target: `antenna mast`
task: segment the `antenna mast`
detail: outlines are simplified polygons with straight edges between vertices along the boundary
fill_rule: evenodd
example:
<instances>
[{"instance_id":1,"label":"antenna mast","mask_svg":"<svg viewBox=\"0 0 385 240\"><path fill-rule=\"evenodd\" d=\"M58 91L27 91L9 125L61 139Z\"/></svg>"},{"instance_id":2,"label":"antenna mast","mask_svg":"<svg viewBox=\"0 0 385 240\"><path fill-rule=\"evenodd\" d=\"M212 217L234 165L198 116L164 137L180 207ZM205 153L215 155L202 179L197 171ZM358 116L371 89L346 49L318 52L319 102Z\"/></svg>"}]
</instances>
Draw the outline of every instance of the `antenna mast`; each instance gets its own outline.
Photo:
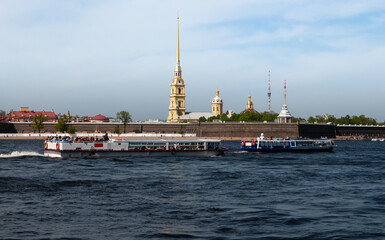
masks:
<instances>
[{"instance_id":1,"label":"antenna mast","mask_svg":"<svg viewBox=\"0 0 385 240\"><path fill-rule=\"evenodd\" d=\"M271 113L271 92L270 77L270 69L269 71L268 86L268 91L267 96L268 94L268 113Z\"/></svg>"}]
</instances>

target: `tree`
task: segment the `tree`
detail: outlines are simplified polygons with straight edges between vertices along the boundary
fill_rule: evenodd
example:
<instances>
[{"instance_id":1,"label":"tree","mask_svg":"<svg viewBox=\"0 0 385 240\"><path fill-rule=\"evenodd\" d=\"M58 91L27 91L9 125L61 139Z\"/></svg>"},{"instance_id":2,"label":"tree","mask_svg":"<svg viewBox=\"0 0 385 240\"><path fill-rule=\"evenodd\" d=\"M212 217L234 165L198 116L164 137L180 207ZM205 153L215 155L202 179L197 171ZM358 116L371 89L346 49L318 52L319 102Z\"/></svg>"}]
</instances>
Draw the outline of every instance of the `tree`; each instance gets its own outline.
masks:
<instances>
[{"instance_id":1,"label":"tree","mask_svg":"<svg viewBox=\"0 0 385 240\"><path fill-rule=\"evenodd\" d=\"M223 122L228 121L230 120L228 116L224 113L220 116L221 121Z\"/></svg>"},{"instance_id":2,"label":"tree","mask_svg":"<svg viewBox=\"0 0 385 240\"><path fill-rule=\"evenodd\" d=\"M132 121L130 113L126 111L121 111L117 113L117 119L119 119L122 123L123 121L124 127L124 133L126 133L126 127L127 123Z\"/></svg>"},{"instance_id":3,"label":"tree","mask_svg":"<svg viewBox=\"0 0 385 240\"><path fill-rule=\"evenodd\" d=\"M208 120L203 116L201 116L198 121L201 122L205 122Z\"/></svg>"},{"instance_id":4,"label":"tree","mask_svg":"<svg viewBox=\"0 0 385 240\"><path fill-rule=\"evenodd\" d=\"M306 120L306 119L299 117L298 118L294 117L292 119L293 124L294 123L301 122L305 122Z\"/></svg>"},{"instance_id":5,"label":"tree","mask_svg":"<svg viewBox=\"0 0 385 240\"><path fill-rule=\"evenodd\" d=\"M220 115L216 115L218 116L212 116L207 119L208 122L213 122L213 120L220 119Z\"/></svg>"},{"instance_id":6,"label":"tree","mask_svg":"<svg viewBox=\"0 0 385 240\"><path fill-rule=\"evenodd\" d=\"M314 117L310 116L307 121L310 123L314 123L316 120Z\"/></svg>"},{"instance_id":7,"label":"tree","mask_svg":"<svg viewBox=\"0 0 385 240\"><path fill-rule=\"evenodd\" d=\"M32 126L33 129L38 130L39 134L41 130L42 129L44 128L44 124L42 123L46 120L45 119L42 114L38 114L33 117Z\"/></svg>"},{"instance_id":8,"label":"tree","mask_svg":"<svg viewBox=\"0 0 385 240\"><path fill-rule=\"evenodd\" d=\"M68 124L66 123L67 119L66 115L64 115L59 118L57 123L54 128L59 132L67 132L68 128Z\"/></svg>"},{"instance_id":9,"label":"tree","mask_svg":"<svg viewBox=\"0 0 385 240\"><path fill-rule=\"evenodd\" d=\"M116 134L120 134L120 131L119 126L115 126L114 129L114 133Z\"/></svg>"},{"instance_id":10,"label":"tree","mask_svg":"<svg viewBox=\"0 0 385 240\"><path fill-rule=\"evenodd\" d=\"M239 121L240 114L233 113L230 118L230 121Z\"/></svg>"},{"instance_id":11,"label":"tree","mask_svg":"<svg viewBox=\"0 0 385 240\"><path fill-rule=\"evenodd\" d=\"M1 110L0 111L0 116L3 115L5 115L5 111Z\"/></svg>"},{"instance_id":12,"label":"tree","mask_svg":"<svg viewBox=\"0 0 385 240\"><path fill-rule=\"evenodd\" d=\"M76 132L76 128L73 126L69 126L71 127L68 127L66 132L72 134L74 134Z\"/></svg>"}]
</instances>

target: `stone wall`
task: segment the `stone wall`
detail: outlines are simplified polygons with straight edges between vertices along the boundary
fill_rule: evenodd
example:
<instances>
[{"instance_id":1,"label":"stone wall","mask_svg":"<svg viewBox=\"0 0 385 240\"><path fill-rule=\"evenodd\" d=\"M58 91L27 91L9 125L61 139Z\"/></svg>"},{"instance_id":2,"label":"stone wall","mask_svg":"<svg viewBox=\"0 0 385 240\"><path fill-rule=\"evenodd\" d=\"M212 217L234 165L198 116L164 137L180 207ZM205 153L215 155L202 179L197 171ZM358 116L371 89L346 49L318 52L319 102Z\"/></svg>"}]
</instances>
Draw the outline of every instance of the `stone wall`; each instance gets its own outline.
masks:
<instances>
[{"instance_id":1,"label":"stone wall","mask_svg":"<svg viewBox=\"0 0 385 240\"><path fill-rule=\"evenodd\" d=\"M323 124L300 124L298 125L299 131L299 136L303 137L304 138L321 138L319 137L335 138L336 136L336 127L335 125Z\"/></svg>"},{"instance_id":2,"label":"stone wall","mask_svg":"<svg viewBox=\"0 0 385 240\"><path fill-rule=\"evenodd\" d=\"M0 133L17 133L17 131L14 125L14 124L6 122L0 122Z\"/></svg>"},{"instance_id":3,"label":"stone wall","mask_svg":"<svg viewBox=\"0 0 385 240\"><path fill-rule=\"evenodd\" d=\"M145 133L195 133L199 137L224 137L229 138L233 137L238 138L242 137L253 138L260 136L261 133L264 133L266 137L298 137L298 128L297 124L256 123L190 123L160 124L150 124L132 123L126 125L126 132ZM77 132L87 132L91 133L98 132L104 133L105 132L113 132L117 125L122 133L124 128L123 124L117 123L71 123L70 126L74 126ZM31 127L31 123L14 123L15 129L18 133L26 133L37 132ZM55 123L44 123L44 129L40 132L48 132L55 133L54 129Z\"/></svg>"},{"instance_id":4,"label":"stone wall","mask_svg":"<svg viewBox=\"0 0 385 240\"><path fill-rule=\"evenodd\" d=\"M189 133L197 133L197 124L147 124L131 123L126 125L126 132L141 133L153 133L151 132L160 133L176 133L180 132ZM101 133L108 132L113 132L115 127L119 127L120 131L123 132L124 130L124 125L120 123L70 123L69 126L74 126L77 132L86 132L90 133L101 132ZM31 123L13 123L15 129L17 133L28 133L35 132L37 131L31 128ZM57 123L44 123L44 129L41 130L41 132L52 133L56 132L54 127ZM0 132L2 130L0 127Z\"/></svg>"},{"instance_id":5,"label":"stone wall","mask_svg":"<svg viewBox=\"0 0 385 240\"><path fill-rule=\"evenodd\" d=\"M266 123L247 123L249 122L242 123L238 123L230 122L228 123L200 123L198 129L197 136L204 137L224 137L229 138L233 137L238 138L254 138L259 137L263 132L266 137L289 137L294 138L298 137L298 128L297 124L288 124Z\"/></svg>"},{"instance_id":6,"label":"stone wall","mask_svg":"<svg viewBox=\"0 0 385 240\"><path fill-rule=\"evenodd\" d=\"M385 126L337 126L336 131L338 136L359 136L371 138L372 137L381 137L381 138L385 137Z\"/></svg>"},{"instance_id":7,"label":"stone wall","mask_svg":"<svg viewBox=\"0 0 385 240\"><path fill-rule=\"evenodd\" d=\"M154 124L132 123L126 125L126 133L195 133L199 137L248 138L254 138L260 136L261 133L264 133L266 137L289 137L294 138L298 137L315 138L323 137L334 138L337 136L354 136L377 137L385 137L385 127L379 126L339 126L324 124L300 124L254 123L247 122L243 123L227 122L229 123L180 123L170 124L162 123ZM117 125L122 133L125 126L120 123L71 123L70 126L74 126L77 132L84 132L93 133L98 132L102 133L107 132L113 132ZM12 123L0 122L0 133L30 133L37 131L31 128L31 123ZM56 123L45 123L42 132L55 133L54 127Z\"/></svg>"}]
</instances>

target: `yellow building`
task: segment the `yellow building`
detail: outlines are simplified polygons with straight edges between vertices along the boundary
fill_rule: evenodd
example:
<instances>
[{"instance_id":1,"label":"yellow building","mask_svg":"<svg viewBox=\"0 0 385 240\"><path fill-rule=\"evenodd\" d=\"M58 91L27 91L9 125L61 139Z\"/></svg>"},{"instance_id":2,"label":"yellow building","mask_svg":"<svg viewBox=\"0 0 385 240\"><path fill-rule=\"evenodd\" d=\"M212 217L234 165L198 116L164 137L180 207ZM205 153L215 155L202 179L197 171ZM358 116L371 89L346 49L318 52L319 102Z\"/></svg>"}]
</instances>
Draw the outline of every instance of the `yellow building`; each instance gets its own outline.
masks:
<instances>
[{"instance_id":1,"label":"yellow building","mask_svg":"<svg viewBox=\"0 0 385 240\"><path fill-rule=\"evenodd\" d=\"M174 70L174 76L170 85L171 91L170 95L169 114L167 120L167 122L178 122L178 117L182 115L185 115L185 86L184 81L182 78L182 72L180 64L179 38L179 16L178 14L177 21L177 35L176 58L176 64Z\"/></svg>"},{"instance_id":2,"label":"yellow building","mask_svg":"<svg viewBox=\"0 0 385 240\"><path fill-rule=\"evenodd\" d=\"M218 115L222 115L223 111L223 101L219 96L219 91L217 88L216 92L216 96L213 98L212 103L212 113L214 116Z\"/></svg>"},{"instance_id":3,"label":"yellow building","mask_svg":"<svg viewBox=\"0 0 385 240\"><path fill-rule=\"evenodd\" d=\"M252 99L251 101L251 96L249 93L247 104L246 102L246 107L244 111L241 112L241 114L247 112L252 112L256 113L258 112L254 109Z\"/></svg>"}]
</instances>

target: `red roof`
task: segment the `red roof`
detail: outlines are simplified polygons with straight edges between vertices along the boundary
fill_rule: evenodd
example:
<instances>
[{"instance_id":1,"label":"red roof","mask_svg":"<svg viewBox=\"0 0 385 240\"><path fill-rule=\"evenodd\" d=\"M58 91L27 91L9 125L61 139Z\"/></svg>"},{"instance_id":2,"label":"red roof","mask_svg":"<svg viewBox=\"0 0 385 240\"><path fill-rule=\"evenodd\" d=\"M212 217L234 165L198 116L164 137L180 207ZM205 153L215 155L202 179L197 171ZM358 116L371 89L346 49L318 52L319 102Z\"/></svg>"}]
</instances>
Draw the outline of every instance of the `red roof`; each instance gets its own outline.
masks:
<instances>
[{"instance_id":1,"label":"red roof","mask_svg":"<svg viewBox=\"0 0 385 240\"><path fill-rule=\"evenodd\" d=\"M32 111L12 111L9 113L9 117L12 118L32 118L36 115L37 115L41 114L44 118L48 118L50 119L57 118L56 114L53 112L48 112L42 111L38 112Z\"/></svg>"},{"instance_id":2,"label":"red roof","mask_svg":"<svg viewBox=\"0 0 385 240\"><path fill-rule=\"evenodd\" d=\"M104 121L109 121L109 119L105 116L100 114L93 117L90 117L89 120Z\"/></svg>"},{"instance_id":3,"label":"red roof","mask_svg":"<svg viewBox=\"0 0 385 240\"><path fill-rule=\"evenodd\" d=\"M9 120L9 116L7 115L0 115L0 121L8 121Z\"/></svg>"}]
</instances>

